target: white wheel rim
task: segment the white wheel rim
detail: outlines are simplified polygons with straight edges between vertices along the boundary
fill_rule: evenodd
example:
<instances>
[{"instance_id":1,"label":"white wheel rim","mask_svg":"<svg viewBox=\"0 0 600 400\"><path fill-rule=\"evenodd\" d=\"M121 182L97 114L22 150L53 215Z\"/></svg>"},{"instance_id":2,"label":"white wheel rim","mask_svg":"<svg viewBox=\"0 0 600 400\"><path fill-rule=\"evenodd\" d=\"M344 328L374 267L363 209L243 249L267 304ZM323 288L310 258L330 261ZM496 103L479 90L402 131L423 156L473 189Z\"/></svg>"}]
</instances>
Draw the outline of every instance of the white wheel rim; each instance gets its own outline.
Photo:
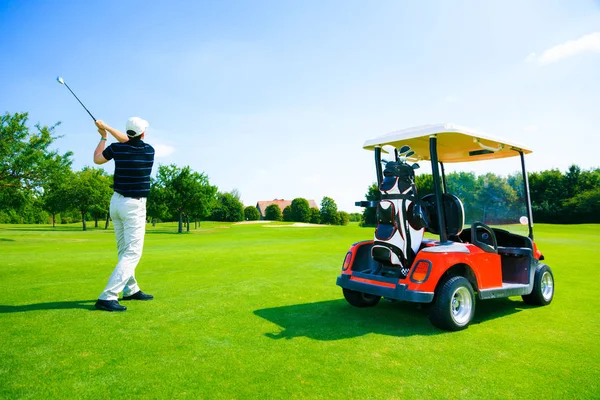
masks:
<instances>
[{"instance_id":1,"label":"white wheel rim","mask_svg":"<svg viewBox=\"0 0 600 400\"><path fill-rule=\"evenodd\" d=\"M452 318L457 324L461 326L467 324L470 320L473 307L473 302L472 297L469 291L466 287L458 287L454 292L451 299L450 308Z\"/></svg>"},{"instance_id":2,"label":"white wheel rim","mask_svg":"<svg viewBox=\"0 0 600 400\"><path fill-rule=\"evenodd\" d=\"M541 281L541 293L544 299L544 300L548 301L552 299L554 287L553 289L553 279L551 274L547 271L545 271L542 276Z\"/></svg>"}]
</instances>

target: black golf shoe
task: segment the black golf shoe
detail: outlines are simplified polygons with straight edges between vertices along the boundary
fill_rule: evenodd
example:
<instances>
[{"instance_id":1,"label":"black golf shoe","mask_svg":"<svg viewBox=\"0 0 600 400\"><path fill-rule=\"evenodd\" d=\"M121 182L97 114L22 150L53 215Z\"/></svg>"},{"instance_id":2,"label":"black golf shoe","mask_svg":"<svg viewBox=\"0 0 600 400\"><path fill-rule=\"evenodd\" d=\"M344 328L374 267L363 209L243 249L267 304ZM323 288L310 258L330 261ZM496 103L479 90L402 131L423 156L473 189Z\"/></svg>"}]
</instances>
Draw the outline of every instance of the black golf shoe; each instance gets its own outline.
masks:
<instances>
[{"instance_id":1,"label":"black golf shoe","mask_svg":"<svg viewBox=\"0 0 600 400\"><path fill-rule=\"evenodd\" d=\"M122 300L140 300L145 301L154 299L154 296L144 293L141 290L129 296L123 296Z\"/></svg>"},{"instance_id":2,"label":"black golf shoe","mask_svg":"<svg viewBox=\"0 0 600 400\"><path fill-rule=\"evenodd\" d=\"M126 311L127 309L126 307L119 304L117 300L104 300L98 299L96 303L95 304L95 308L99 310L101 310L113 312L117 312Z\"/></svg>"}]
</instances>

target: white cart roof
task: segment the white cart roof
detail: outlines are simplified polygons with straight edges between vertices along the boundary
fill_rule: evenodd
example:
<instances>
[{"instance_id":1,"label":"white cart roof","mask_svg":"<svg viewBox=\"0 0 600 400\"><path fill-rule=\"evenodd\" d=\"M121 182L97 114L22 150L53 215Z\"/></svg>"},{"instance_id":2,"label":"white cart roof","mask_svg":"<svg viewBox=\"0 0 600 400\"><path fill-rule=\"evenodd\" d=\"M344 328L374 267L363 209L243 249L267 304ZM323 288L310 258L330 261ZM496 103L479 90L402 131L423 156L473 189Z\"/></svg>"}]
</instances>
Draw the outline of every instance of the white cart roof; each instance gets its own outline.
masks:
<instances>
[{"instance_id":1,"label":"white cart roof","mask_svg":"<svg viewBox=\"0 0 600 400\"><path fill-rule=\"evenodd\" d=\"M437 139L437 146L438 160L445 163L456 162L466 162L511 157L519 155L515 150L528 154L533 151L518 143L510 141L469 128L449 123L444 123L414 127L389 133L379 137L366 141L363 146L364 149L372 150L376 147L382 147L386 145L390 145L398 149L406 144L416 153L410 159L425 160L430 160L429 138L434 135Z\"/></svg>"}]
</instances>

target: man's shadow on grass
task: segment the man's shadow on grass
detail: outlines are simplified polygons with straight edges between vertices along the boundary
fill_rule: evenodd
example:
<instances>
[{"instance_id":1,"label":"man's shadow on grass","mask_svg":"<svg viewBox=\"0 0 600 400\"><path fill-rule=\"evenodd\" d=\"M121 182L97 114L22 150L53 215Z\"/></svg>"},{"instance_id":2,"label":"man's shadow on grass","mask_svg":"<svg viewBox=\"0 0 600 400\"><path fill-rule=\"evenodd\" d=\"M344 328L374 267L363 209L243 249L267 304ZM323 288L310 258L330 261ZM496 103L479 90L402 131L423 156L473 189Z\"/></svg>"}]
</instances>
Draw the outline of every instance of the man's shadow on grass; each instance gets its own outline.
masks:
<instances>
[{"instance_id":1,"label":"man's shadow on grass","mask_svg":"<svg viewBox=\"0 0 600 400\"><path fill-rule=\"evenodd\" d=\"M298 337L306 337L317 340L336 340L357 337L372 333L402 337L417 335L425 335L452 334L434 327L427 318L431 306L405 302L389 302L382 300L377 306L370 308L356 308L351 306L343 299L301 304L256 310L254 314L271 322L283 328L279 331L265 334L270 339L290 339ZM531 307L522 302L504 298L477 302L475 315L471 326L520 312Z\"/></svg>"},{"instance_id":2,"label":"man's shadow on grass","mask_svg":"<svg viewBox=\"0 0 600 400\"><path fill-rule=\"evenodd\" d=\"M96 299L92 300L84 300L52 302L41 303L22 305L0 305L0 314L7 313L12 313L33 311L50 310L77 309L94 310L94 304Z\"/></svg>"}]
</instances>

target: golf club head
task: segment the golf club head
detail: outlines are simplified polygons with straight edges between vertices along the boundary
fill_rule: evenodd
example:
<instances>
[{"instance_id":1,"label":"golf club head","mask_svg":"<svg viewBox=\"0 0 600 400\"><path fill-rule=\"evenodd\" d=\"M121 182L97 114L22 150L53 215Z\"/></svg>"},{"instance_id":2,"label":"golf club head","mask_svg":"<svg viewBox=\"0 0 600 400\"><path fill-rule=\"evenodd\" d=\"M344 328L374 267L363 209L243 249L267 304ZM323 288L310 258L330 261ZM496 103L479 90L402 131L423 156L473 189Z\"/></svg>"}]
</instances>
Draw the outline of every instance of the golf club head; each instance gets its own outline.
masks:
<instances>
[{"instance_id":1,"label":"golf club head","mask_svg":"<svg viewBox=\"0 0 600 400\"><path fill-rule=\"evenodd\" d=\"M401 147L398 152L402 154L403 153L405 153L409 151L410 149L410 147L406 145L405 145Z\"/></svg>"},{"instance_id":2,"label":"golf club head","mask_svg":"<svg viewBox=\"0 0 600 400\"><path fill-rule=\"evenodd\" d=\"M63 78L59 76L56 80L61 84L64 84L64 82Z\"/></svg>"}]
</instances>

